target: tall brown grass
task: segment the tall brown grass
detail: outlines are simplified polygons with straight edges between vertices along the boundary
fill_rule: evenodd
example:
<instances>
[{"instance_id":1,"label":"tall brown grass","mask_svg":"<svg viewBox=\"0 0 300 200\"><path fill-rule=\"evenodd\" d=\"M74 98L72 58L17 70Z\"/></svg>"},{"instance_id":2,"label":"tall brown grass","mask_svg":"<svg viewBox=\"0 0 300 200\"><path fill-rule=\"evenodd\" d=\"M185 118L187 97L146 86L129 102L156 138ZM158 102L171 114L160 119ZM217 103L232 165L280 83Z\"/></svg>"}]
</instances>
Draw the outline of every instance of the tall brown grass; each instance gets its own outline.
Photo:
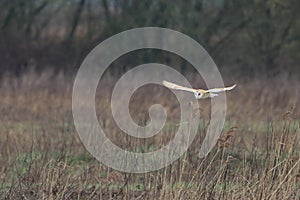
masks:
<instances>
[{"instance_id":1,"label":"tall brown grass","mask_svg":"<svg viewBox=\"0 0 300 200\"><path fill-rule=\"evenodd\" d=\"M0 86L0 119L0 193L1 199L166 199L300 199L300 190L299 111L298 90L299 80L295 77L289 77L284 74L274 78L258 76L250 80L244 80L244 77L225 77L225 84L237 83L238 87L227 95L227 116L224 130L218 143L211 153L204 159L198 159L198 152L209 120L210 100L199 101L202 119L197 136L188 151L176 162L160 170L143 174L134 174L118 172L103 165L92 157L83 146L74 128L71 107L71 99L73 76L45 71L38 74L32 70L18 77L3 76ZM100 82L106 87L99 87L96 98L96 105L100 123L109 138L118 145L133 151L146 152L158 148L169 141L176 133L180 110L175 97L166 89L161 86L148 85L135 92L129 105L133 119L138 123L145 124L148 119L148 107L154 103L159 103L165 106L168 113L168 124L157 136L143 140L125 136L115 124L111 114L110 105L111 90L117 78L108 75ZM206 87L199 79L189 76L194 87Z\"/></svg>"}]
</instances>

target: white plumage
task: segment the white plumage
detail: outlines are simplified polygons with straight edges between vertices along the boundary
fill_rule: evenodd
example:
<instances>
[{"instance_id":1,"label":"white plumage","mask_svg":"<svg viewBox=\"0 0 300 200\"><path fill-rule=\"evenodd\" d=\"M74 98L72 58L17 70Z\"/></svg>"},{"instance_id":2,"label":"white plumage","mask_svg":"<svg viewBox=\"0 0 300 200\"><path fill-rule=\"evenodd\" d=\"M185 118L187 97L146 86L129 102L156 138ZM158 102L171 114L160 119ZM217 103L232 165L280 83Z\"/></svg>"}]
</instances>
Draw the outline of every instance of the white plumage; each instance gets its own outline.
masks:
<instances>
[{"instance_id":1,"label":"white plumage","mask_svg":"<svg viewBox=\"0 0 300 200\"><path fill-rule=\"evenodd\" d=\"M191 92L193 92L195 96L196 99L200 99L211 98L218 96L218 94L215 94L221 92L226 91L233 90L231 89L235 88L236 84L230 87L219 88L215 88L207 90L201 89L195 89L182 86L180 86L170 82L164 80L162 83L165 86L171 89L180 90Z\"/></svg>"}]
</instances>

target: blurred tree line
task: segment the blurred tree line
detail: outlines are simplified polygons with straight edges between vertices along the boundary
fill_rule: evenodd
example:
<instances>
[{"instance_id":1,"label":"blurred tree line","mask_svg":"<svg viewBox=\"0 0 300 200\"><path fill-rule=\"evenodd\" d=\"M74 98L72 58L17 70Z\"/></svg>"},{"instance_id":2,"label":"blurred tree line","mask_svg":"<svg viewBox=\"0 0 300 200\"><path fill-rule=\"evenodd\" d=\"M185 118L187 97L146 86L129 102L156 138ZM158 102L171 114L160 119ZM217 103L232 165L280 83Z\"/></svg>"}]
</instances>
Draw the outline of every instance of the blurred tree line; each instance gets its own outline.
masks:
<instances>
[{"instance_id":1,"label":"blurred tree line","mask_svg":"<svg viewBox=\"0 0 300 200\"><path fill-rule=\"evenodd\" d=\"M299 52L300 48L300 0L189 0L185 1L181 0L86 0L0 0L0 48L1 72L8 71L16 73L35 65L40 71L46 67L53 67L58 69L73 70L78 68L82 60L91 49L99 43L112 35L132 28L148 26L155 26L173 29L186 34L198 41L209 53L220 68L227 71L247 74L255 72L261 72L273 75L283 70L294 71L300 70L299 64L300 56ZM147 61L147 52L143 52L140 56L126 59L137 59L142 63ZM180 70L185 71L185 64L180 63ZM165 55L161 60L166 60L173 55Z\"/></svg>"}]
</instances>

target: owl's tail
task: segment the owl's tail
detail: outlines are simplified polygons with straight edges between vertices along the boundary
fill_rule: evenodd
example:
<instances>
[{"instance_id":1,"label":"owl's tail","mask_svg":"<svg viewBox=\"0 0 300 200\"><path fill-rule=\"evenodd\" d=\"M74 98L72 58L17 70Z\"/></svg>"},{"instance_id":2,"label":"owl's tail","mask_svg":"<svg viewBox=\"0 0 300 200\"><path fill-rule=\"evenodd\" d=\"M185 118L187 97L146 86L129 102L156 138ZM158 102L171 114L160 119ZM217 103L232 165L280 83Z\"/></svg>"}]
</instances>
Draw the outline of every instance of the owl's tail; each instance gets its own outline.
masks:
<instances>
[{"instance_id":1,"label":"owl's tail","mask_svg":"<svg viewBox=\"0 0 300 200\"><path fill-rule=\"evenodd\" d=\"M214 93L210 93L210 98L214 98L215 97L219 95L215 93Z\"/></svg>"}]
</instances>

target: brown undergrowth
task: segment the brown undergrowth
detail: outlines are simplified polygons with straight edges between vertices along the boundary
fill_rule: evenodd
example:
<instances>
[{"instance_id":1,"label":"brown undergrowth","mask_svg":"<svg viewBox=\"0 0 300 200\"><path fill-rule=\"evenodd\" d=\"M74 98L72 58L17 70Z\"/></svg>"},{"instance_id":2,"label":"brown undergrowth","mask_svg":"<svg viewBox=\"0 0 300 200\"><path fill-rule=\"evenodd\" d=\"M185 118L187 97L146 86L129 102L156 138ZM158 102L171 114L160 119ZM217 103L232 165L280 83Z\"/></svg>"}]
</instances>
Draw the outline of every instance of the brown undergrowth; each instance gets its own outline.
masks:
<instances>
[{"instance_id":1,"label":"brown undergrowth","mask_svg":"<svg viewBox=\"0 0 300 200\"><path fill-rule=\"evenodd\" d=\"M143 174L133 174L116 171L103 165L92 157L83 146L74 127L71 108L71 98L73 77L62 74L55 74L50 71L46 71L39 74L31 71L18 77L3 76L0 87L1 94L0 99L1 108L0 113L0 199L161 199L300 199L300 177L299 124L298 79L281 75L275 78L256 77L250 80L245 80L236 76L237 88L227 94L227 116L223 132L218 143L206 158L198 159L199 149L209 123L210 113L210 100L199 101L201 120L196 138L186 153L172 164L160 170ZM116 144L131 151L142 152L152 151L167 143L173 138L178 129L180 108L175 96L162 86L146 85L133 95L129 106L132 117L137 123L145 124L149 118L147 109L154 103L159 103L166 108L168 119L163 129L154 137L147 139L130 138L120 131L112 117L110 107L110 97L115 79L107 75L101 82L105 87L99 87L95 100L99 122L105 131L106 135ZM193 87L205 87L200 80L193 79ZM228 82L225 76L226 86L234 82Z\"/></svg>"}]
</instances>

